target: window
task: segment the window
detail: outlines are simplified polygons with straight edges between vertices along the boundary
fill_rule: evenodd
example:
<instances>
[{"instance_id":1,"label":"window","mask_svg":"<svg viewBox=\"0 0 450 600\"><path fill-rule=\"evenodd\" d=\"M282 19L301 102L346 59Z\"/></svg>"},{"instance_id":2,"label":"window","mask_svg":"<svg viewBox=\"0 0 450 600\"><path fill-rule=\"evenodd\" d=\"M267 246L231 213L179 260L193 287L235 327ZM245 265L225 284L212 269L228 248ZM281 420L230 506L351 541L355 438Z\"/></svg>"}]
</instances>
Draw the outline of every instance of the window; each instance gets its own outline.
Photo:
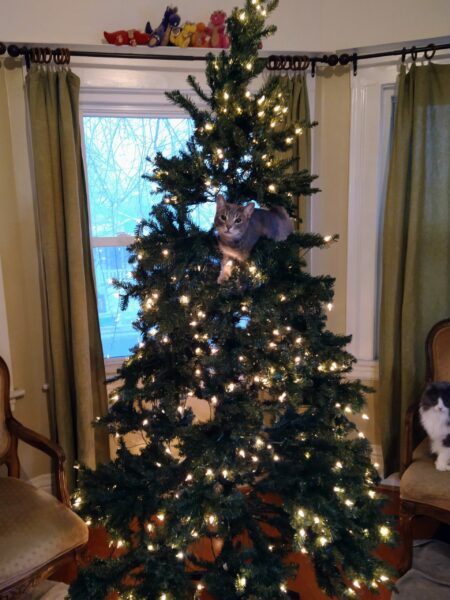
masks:
<instances>
[{"instance_id":1,"label":"window","mask_svg":"<svg viewBox=\"0 0 450 600\"><path fill-rule=\"evenodd\" d=\"M119 291L112 285L113 279L124 280L131 277L127 247L133 240L136 223L142 218L147 216L153 205L161 200L161 194L152 193L156 187L141 177L145 173L151 173L152 165L146 160L159 152L171 156L178 153L192 134L193 125L190 119L180 117L84 115L83 124L90 211L91 233L100 325L104 354L105 358L123 357L129 355L129 349L137 343L138 335L132 324L136 317L138 306L136 301L131 301L126 311L120 309ZM211 206L198 210L197 217L200 225L209 230L212 221Z\"/></svg>"}]
</instances>

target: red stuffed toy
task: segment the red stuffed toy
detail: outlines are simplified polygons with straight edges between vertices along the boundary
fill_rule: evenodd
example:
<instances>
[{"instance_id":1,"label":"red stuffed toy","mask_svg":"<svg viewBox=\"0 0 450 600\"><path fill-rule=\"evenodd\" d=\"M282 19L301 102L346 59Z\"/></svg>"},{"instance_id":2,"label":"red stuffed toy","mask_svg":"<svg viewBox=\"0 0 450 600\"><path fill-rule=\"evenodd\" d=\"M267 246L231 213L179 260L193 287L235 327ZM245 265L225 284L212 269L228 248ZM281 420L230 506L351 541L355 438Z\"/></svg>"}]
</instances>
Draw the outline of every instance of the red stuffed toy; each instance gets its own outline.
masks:
<instances>
[{"instance_id":1,"label":"red stuffed toy","mask_svg":"<svg viewBox=\"0 0 450 600\"><path fill-rule=\"evenodd\" d=\"M210 18L209 29L211 33L210 47L217 48L229 48L230 44L229 36L225 33L226 15L224 11L219 10L214 12L213 12Z\"/></svg>"},{"instance_id":2,"label":"red stuffed toy","mask_svg":"<svg viewBox=\"0 0 450 600\"><path fill-rule=\"evenodd\" d=\"M140 45L147 45L150 39L150 35L146 33L141 32L135 29L127 30L120 30L113 32L104 32L104 36L106 40L109 44L113 44L118 46L125 45L135 46Z\"/></svg>"}]
</instances>

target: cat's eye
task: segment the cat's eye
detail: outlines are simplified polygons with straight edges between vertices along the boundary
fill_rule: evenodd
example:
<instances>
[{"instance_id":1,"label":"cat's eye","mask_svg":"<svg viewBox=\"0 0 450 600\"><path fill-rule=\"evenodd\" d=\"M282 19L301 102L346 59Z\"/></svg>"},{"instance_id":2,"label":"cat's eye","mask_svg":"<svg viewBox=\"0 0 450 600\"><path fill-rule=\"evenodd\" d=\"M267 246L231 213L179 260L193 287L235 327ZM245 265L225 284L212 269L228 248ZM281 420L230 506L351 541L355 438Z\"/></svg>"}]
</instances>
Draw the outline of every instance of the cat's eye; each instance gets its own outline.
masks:
<instances>
[{"instance_id":1,"label":"cat's eye","mask_svg":"<svg viewBox=\"0 0 450 600\"><path fill-rule=\"evenodd\" d=\"M226 221L226 215L222 214L220 218L222 219L220 220Z\"/></svg>"},{"instance_id":2,"label":"cat's eye","mask_svg":"<svg viewBox=\"0 0 450 600\"><path fill-rule=\"evenodd\" d=\"M239 217L235 219L235 223L239 224L240 223L242 222L242 219Z\"/></svg>"}]
</instances>

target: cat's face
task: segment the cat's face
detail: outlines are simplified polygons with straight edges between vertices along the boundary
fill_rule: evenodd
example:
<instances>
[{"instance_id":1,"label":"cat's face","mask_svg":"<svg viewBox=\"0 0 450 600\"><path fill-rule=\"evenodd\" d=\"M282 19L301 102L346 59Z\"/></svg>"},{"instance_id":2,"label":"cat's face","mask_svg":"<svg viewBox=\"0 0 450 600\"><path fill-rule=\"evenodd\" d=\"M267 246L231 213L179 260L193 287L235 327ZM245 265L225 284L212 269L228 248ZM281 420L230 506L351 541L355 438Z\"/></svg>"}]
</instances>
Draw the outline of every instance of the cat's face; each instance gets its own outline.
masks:
<instances>
[{"instance_id":1,"label":"cat's face","mask_svg":"<svg viewBox=\"0 0 450 600\"><path fill-rule=\"evenodd\" d=\"M246 231L254 209L255 205L251 202L244 206L236 204L228 203L224 200L223 196L219 195L216 199L216 213L214 223L215 228L222 240L230 242L236 242L242 238Z\"/></svg>"},{"instance_id":2,"label":"cat's face","mask_svg":"<svg viewBox=\"0 0 450 600\"><path fill-rule=\"evenodd\" d=\"M429 384L424 393L421 399L421 406L423 411L433 411L437 413L442 413L442 415L448 419L450 414L450 382L434 382Z\"/></svg>"}]
</instances>

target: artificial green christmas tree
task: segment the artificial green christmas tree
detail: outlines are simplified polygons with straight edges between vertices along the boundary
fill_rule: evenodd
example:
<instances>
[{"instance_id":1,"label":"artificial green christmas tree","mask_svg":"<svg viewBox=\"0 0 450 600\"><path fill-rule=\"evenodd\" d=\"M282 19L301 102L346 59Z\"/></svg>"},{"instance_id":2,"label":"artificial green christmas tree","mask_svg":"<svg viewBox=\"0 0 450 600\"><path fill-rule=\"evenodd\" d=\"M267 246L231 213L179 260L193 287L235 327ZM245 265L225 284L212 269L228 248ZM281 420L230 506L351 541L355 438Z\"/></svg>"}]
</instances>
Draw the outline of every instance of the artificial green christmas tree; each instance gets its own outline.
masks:
<instances>
[{"instance_id":1,"label":"artificial green christmas tree","mask_svg":"<svg viewBox=\"0 0 450 600\"><path fill-rule=\"evenodd\" d=\"M386 578L384 566L371 554L377 545L391 536L374 487L377 475L370 461L370 444L357 433L349 417L364 405L362 385L345 379L355 360L343 349L350 339L326 330L326 306L333 300L332 277L312 277L305 269L304 253L333 241L318 235L297 232L278 242L261 237L246 262L235 261L230 279L218 285L221 258L214 230L205 232L194 223L192 212L199 204L214 203L219 192L231 203L246 205L251 199L264 207L283 207L295 217L297 196L311 194L312 177L306 172L293 172L291 159L281 158L307 123L284 127L286 103L278 77L271 78L254 94L248 84L265 69L257 54L261 40L275 31L264 23L277 1L248 0L244 9L235 9L228 21L231 51L207 58L207 91L191 76L188 80L201 103L174 91L167 96L189 113L196 129L184 152L170 159L157 154L150 179L166 197L138 227L130 258L134 282L121 284L124 306L130 297L140 300L140 311L135 325L142 339L118 373L122 382L112 395L110 413L100 420L118 437L119 449L114 460L92 471L82 467L76 504L86 520L105 527L111 536L113 553L109 559L98 559L82 571L70 590L72 600L104 599L114 589L121 598L169 600L200 598L206 589L216 600L288 598L290 578L297 570L286 558L294 550L311 556L320 586L330 595L355 597L364 586L376 588ZM210 419L199 423L188 404L192 396L209 406ZM127 450L124 435L140 432L143 446L138 454Z\"/></svg>"}]
</instances>

